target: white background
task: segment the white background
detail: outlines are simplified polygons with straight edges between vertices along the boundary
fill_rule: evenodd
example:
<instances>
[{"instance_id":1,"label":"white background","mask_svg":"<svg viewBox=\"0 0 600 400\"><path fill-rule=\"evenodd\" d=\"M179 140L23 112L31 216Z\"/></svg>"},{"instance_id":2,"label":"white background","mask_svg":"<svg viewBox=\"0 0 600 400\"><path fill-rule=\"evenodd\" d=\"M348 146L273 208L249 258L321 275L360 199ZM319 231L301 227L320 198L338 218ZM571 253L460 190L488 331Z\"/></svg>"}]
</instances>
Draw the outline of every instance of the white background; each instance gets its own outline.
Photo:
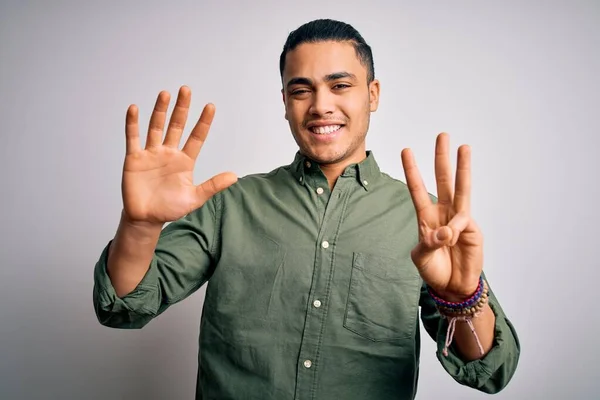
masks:
<instances>
[{"instance_id":1,"label":"white background","mask_svg":"<svg viewBox=\"0 0 600 400\"><path fill-rule=\"evenodd\" d=\"M120 178L124 152L124 122L127 105L137 103L144 131L158 91L167 89L175 96L180 85L190 85L193 95L190 119L194 122L206 102L217 104L215 123L195 169L198 182L227 169L242 175L269 170L292 161L296 148L284 116L277 59L289 32L310 19L328 17L355 25L374 50L376 75L382 82L381 106L373 116L368 142L383 170L404 181L399 152L405 147L413 148L429 191L435 193L433 154L436 133L449 131L454 152L459 143L473 146L473 215L485 234L485 269L493 287L521 337L522 356L515 378L496 399L594 399L599 391L598 233L600 73L600 2L596 1L414 1L282 1L260 2L194 1L62 2L2 1L0 8L0 151L2 239L0 249L0 397L7 399L192 399L195 388L198 335L203 289L139 331L112 330L97 323L92 306L92 269L102 249L115 232L121 208ZM418 399L482 399L488 397L456 384L435 360L433 341L425 337Z\"/></svg>"}]
</instances>

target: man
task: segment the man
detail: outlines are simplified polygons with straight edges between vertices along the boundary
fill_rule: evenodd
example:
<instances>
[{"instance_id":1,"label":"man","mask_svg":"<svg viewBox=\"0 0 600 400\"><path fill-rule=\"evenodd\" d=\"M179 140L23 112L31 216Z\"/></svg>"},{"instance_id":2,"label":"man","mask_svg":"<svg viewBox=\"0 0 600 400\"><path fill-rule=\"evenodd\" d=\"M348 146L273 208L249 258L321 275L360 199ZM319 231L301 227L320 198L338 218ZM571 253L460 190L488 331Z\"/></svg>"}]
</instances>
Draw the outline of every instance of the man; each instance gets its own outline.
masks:
<instances>
[{"instance_id":1,"label":"man","mask_svg":"<svg viewBox=\"0 0 600 400\"><path fill-rule=\"evenodd\" d=\"M208 281L201 322L197 399L412 399L416 394L420 353L419 313L429 335L438 343L438 357L444 368L459 382L490 394L503 389L515 372L520 349L516 333L483 279L482 234L470 216L470 159L468 146L459 147L455 185L450 167L448 136L439 134L436 145L437 202L427 193L409 149L401 152L407 186L381 172L365 144L370 115L378 107L380 83L375 79L371 49L350 25L330 20L315 20L290 33L280 58L284 112L299 150L292 163L269 172L237 179L231 172L218 175L196 187L192 180L194 164L216 111L208 104L182 149L178 149L190 102L190 90L182 86L163 142L162 136L170 95L161 91L150 121L145 150L140 147L137 107L129 107L126 124L126 154L122 183L124 205L117 233L102 253L95 269L94 305L100 323L117 328L140 328Z\"/></svg>"}]
</instances>

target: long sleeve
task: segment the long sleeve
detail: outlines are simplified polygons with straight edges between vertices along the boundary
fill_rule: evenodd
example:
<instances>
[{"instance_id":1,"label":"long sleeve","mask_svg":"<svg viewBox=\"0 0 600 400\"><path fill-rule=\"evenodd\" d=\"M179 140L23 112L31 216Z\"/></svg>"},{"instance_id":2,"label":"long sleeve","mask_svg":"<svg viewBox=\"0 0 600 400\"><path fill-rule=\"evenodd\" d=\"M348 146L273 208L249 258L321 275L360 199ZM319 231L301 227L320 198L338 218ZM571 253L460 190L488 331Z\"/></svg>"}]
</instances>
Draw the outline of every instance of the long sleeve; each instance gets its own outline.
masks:
<instances>
[{"instance_id":1,"label":"long sleeve","mask_svg":"<svg viewBox=\"0 0 600 400\"><path fill-rule=\"evenodd\" d=\"M447 357L442 354L446 337L448 321L441 317L425 287L423 286L420 299L421 311L421 316L424 326L430 337L437 342L437 350L436 355L444 369L459 383L490 394L499 392L509 383L516 370L520 354L520 343L515 329L505 314L490 287L489 298L489 304L496 317L494 342L492 348L483 358L465 363L457 353L453 345L449 349Z\"/></svg>"},{"instance_id":2,"label":"long sleeve","mask_svg":"<svg viewBox=\"0 0 600 400\"><path fill-rule=\"evenodd\" d=\"M215 196L202 207L180 219L167 225L162 231L148 271L142 280L132 292L121 298L117 296L107 273L107 261L110 242L104 248L94 268L94 278L93 301L96 314L100 323L108 327L128 329L141 328L172 305L189 296L208 280L214 270L215 260L218 255L218 238L220 234L220 225L219 208L216 204Z\"/></svg>"}]
</instances>

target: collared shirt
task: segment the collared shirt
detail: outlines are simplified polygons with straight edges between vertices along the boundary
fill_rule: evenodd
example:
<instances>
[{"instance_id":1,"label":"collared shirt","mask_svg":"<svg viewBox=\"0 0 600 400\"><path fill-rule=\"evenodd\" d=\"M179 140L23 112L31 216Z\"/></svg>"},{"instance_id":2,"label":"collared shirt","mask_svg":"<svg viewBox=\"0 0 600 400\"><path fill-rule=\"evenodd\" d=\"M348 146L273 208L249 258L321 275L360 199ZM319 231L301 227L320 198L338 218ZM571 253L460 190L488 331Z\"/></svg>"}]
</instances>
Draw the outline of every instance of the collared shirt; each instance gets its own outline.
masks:
<instances>
[{"instance_id":1,"label":"collared shirt","mask_svg":"<svg viewBox=\"0 0 600 400\"><path fill-rule=\"evenodd\" d=\"M490 304L496 316L494 347L482 359L464 363L452 347L446 358L441 353L446 335L447 322L439 316L409 255L418 240L416 213L406 185L381 172L372 153L368 152L365 161L347 167L331 191L320 166L298 153L292 164L275 169L269 173L246 176L198 209L163 229L148 272L135 290L122 298L117 297L106 272L108 243L95 268L94 304L98 320L106 326L122 328L141 328L171 305L180 302L208 281L201 319L196 399L325 400L383 400L414 399L417 388L420 347L419 316L428 333L438 344L438 358L443 366L458 382L485 392L495 393L505 387L516 369L520 348L516 332L491 291Z\"/></svg>"}]
</instances>

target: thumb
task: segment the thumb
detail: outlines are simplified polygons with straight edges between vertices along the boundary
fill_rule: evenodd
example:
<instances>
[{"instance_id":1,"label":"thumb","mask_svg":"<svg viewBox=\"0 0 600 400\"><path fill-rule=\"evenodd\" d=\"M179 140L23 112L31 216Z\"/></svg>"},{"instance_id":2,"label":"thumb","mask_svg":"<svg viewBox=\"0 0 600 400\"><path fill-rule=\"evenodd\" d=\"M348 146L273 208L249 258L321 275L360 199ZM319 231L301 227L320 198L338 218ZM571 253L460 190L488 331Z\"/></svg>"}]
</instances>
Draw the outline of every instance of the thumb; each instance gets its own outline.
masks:
<instances>
[{"instance_id":1,"label":"thumb","mask_svg":"<svg viewBox=\"0 0 600 400\"><path fill-rule=\"evenodd\" d=\"M432 256L437 250L451 242L453 234L452 230L446 226L442 226L437 229L429 231L411 252L411 257L415 265L420 269L425 267Z\"/></svg>"},{"instance_id":2,"label":"thumb","mask_svg":"<svg viewBox=\"0 0 600 400\"><path fill-rule=\"evenodd\" d=\"M432 234L431 243L430 241L432 249L437 249L443 246L449 245L452 243L454 234L451 228L447 226L443 226L430 233Z\"/></svg>"},{"instance_id":3,"label":"thumb","mask_svg":"<svg viewBox=\"0 0 600 400\"><path fill-rule=\"evenodd\" d=\"M229 172L225 172L214 176L196 187L197 199L199 206L202 205L215 194L227 188L237 182L238 178L234 173Z\"/></svg>"},{"instance_id":4,"label":"thumb","mask_svg":"<svg viewBox=\"0 0 600 400\"><path fill-rule=\"evenodd\" d=\"M432 229L424 234L423 238L419 244L420 244L419 248L421 252L426 253L430 253L435 251L442 247L452 245L455 234L452 228L448 226L442 226L436 229Z\"/></svg>"}]
</instances>

